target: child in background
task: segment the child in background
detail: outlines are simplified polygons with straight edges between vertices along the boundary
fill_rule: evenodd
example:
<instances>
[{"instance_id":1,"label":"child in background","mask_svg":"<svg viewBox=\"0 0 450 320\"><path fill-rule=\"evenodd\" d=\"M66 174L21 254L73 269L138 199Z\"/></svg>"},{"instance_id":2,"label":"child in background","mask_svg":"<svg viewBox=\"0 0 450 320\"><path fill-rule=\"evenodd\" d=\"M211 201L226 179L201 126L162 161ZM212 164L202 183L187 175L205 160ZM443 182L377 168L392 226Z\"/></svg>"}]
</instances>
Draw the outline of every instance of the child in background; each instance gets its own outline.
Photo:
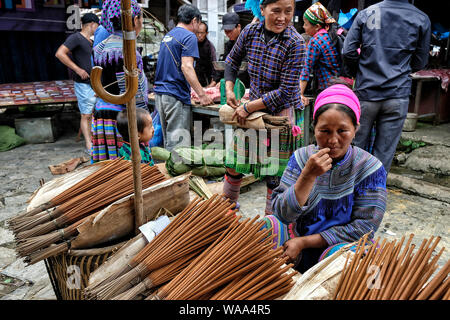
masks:
<instances>
[{"instance_id":1,"label":"child in background","mask_svg":"<svg viewBox=\"0 0 450 320\"><path fill-rule=\"evenodd\" d=\"M149 142L152 138L154 134L154 131L151 114L145 109L141 108L136 108L136 116L138 135L141 158L141 163L147 163L151 166L155 165L154 164L149 147ZM130 140L128 130L128 120L127 111L126 109L118 113L117 118L117 128L123 139L123 144L119 152L119 156L124 158L126 160L131 160L132 151L131 150Z\"/></svg>"}]
</instances>

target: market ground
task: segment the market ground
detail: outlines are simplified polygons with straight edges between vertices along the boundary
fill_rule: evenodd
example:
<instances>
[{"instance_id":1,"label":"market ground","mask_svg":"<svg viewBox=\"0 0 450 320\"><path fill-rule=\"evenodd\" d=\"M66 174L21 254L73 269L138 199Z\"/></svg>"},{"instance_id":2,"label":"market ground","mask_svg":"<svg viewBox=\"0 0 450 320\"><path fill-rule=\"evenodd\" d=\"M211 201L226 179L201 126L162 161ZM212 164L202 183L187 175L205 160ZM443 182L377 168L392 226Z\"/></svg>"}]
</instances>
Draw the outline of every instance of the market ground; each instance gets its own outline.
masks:
<instances>
[{"instance_id":1,"label":"market ground","mask_svg":"<svg viewBox=\"0 0 450 320\"><path fill-rule=\"evenodd\" d=\"M31 195L39 186L40 179L48 181L55 177L51 173L48 166L58 164L70 159L83 156L83 142L75 142L76 132L70 132L58 138L56 142L44 144L28 144L0 154L0 300L16 299L20 300L37 299L56 299L43 262L27 267L22 260L16 257L13 234L7 229L6 221L26 208L26 202ZM404 235L415 234L414 243L419 246L423 239L427 239L434 235L442 238L435 251L436 253L443 247L449 248L450 222L450 201L445 201L446 197L450 197L445 188L443 196L434 199L421 196L390 187L388 195L388 204L386 213L376 236L390 240L398 240ZM265 184L261 182L256 182L244 188L240 198L241 209L243 216L250 217L264 214L265 200ZM441 266L449 259L450 253L448 248L438 262ZM443 130L448 134L450 126L446 126ZM445 136L437 134L440 138L445 140Z\"/></svg>"}]
</instances>

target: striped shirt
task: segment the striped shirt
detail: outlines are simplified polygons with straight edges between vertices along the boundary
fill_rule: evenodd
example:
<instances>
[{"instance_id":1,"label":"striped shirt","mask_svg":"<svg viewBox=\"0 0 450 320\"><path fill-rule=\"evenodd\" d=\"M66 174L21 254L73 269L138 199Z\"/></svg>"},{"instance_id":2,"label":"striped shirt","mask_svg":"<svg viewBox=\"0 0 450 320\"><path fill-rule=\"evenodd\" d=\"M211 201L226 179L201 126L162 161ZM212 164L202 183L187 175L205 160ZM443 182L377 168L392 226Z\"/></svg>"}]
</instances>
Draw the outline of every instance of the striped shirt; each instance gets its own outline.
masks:
<instances>
[{"instance_id":1,"label":"striped shirt","mask_svg":"<svg viewBox=\"0 0 450 320\"><path fill-rule=\"evenodd\" d=\"M293 26L289 26L285 31L273 38L266 44L264 37L264 22L246 25L226 59L226 64L232 67L233 70L237 72L244 57L247 56L248 62L248 70L250 78L250 99L254 100L262 98L264 104L271 114L276 114L286 108L302 108L300 92L299 88L300 72L303 66L306 47L303 39Z\"/></svg>"},{"instance_id":2,"label":"striped shirt","mask_svg":"<svg viewBox=\"0 0 450 320\"><path fill-rule=\"evenodd\" d=\"M365 151L357 147L350 147L343 159L330 170L317 178L305 205L300 206L295 195L295 184L309 157L317 151L317 146L311 145L295 151L290 160L279 185L273 192L272 199L273 213L285 224L296 222L295 232L297 236L302 236L314 234L320 234L330 246L342 242L353 242L372 230L371 239L381 223L386 207L387 194L386 187L386 179L387 173L379 160Z\"/></svg>"},{"instance_id":3,"label":"striped shirt","mask_svg":"<svg viewBox=\"0 0 450 320\"><path fill-rule=\"evenodd\" d=\"M330 37L327 32L322 32L318 31L310 40L308 44L306 56L305 65L301 72L301 81L308 81L312 72L317 77L318 83L318 91L327 88L329 80L331 77L339 75L340 69L339 57L337 51L333 45L332 45Z\"/></svg>"}]
</instances>

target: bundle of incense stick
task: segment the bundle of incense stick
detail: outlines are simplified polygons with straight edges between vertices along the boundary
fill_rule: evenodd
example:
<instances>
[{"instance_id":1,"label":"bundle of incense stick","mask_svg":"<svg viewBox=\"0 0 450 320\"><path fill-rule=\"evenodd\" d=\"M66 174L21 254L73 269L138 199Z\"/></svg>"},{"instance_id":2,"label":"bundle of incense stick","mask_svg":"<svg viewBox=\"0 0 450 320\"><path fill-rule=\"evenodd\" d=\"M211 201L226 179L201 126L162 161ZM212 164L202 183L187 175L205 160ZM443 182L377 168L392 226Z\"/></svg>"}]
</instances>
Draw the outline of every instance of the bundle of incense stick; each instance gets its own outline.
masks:
<instances>
[{"instance_id":1,"label":"bundle of incense stick","mask_svg":"<svg viewBox=\"0 0 450 320\"><path fill-rule=\"evenodd\" d=\"M160 268L214 242L232 223L236 218L233 214L238 210L231 210L235 205L216 194L208 200L203 200L197 197L159 234L150 242L132 259L128 265L114 275L115 279L97 283L95 287L87 287L85 290L86 297L92 299L110 299L118 295L131 288L133 279L146 277L152 271Z\"/></svg>"},{"instance_id":2,"label":"bundle of incense stick","mask_svg":"<svg viewBox=\"0 0 450 320\"><path fill-rule=\"evenodd\" d=\"M256 216L252 220L247 219L240 223L237 217L232 225L211 245L185 269L176 277L147 299L182 300L220 298L251 299L276 298L289 290L293 285L291 277L296 274L281 275L293 265L290 265L279 270L280 266L285 263L287 258L283 259L278 258L283 251L283 247L273 250L273 236L269 236L272 230L261 230L264 222L254 223L260 217ZM224 286L225 287L216 294L216 290ZM251 278L251 287L246 286ZM264 273L263 269L269 271Z\"/></svg>"},{"instance_id":3,"label":"bundle of incense stick","mask_svg":"<svg viewBox=\"0 0 450 320\"><path fill-rule=\"evenodd\" d=\"M405 236L398 242L394 241L388 243L385 238L379 246L379 239L367 248L366 243L366 238L360 240L352 260L349 264L347 259L333 298L339 300L416 300L431 299L429 300L443 299L448 300L450 287L448 277L450 270L450 261L437 273L433 276L438 267L436 263L446 248L442 248L431 260L432 254L440 240L440 237L425 239L418 250L414 253L415 245L410 243L415 235L411 234L402 252L402 247Z\"/></svg>"},{"instance_id":4,"label":"bundle of incense stick","mask_svg":"<svg viewBox=\"0 0 450 320\"><path fill-rule=\"evenodd\" d=\"M112 300L132 300L139 295L149 290L157 287L171 280L176 276L186 267L191 263L193 259L199 255L202 250L202 248L188 255L182 257L169 264L151 272L146 278L135 286L121 294L113 298Z\"/></svg>"},{"instance_id":5,"label":"bundle of incense stick","mask_svg":"<svg viewBox=\"0 0 450 320\"><path fill-rule=\"evenodd\" d=\"M75 196L89 190L92 186L92 184L90 185L84 181L88 178L85 178L71 187L61 193L48 202L40 205L32 210L24 212L12 218L7 223L12 227L22 223L28 220L27 218L43 212L45 212L55 207L61 204ZM102 167L90 175L89 178L94 184L97 179L105 179L101 177L103 177L110 172L111 167L114 167L119 160L119 159L114 160L99 162L94 165ZM20 226L15 227L20 229Z\"/></svg>"},{"instance_id":6,"label":"bundle of incense stick","mask_svg":"<svg viewBox=\"0 0 450 320\"><path fill-rule=\"evenodd\" d=\"M70 239L78 234L77 227L91 216L88 216L63 229L56 230L48 234L26 239L17 244L16 250L20 257L25 257L24 261L30 265L36 263L49 257L66 251L70 248ZM56 248L53 244L63 241L64 245L61 245ZM68 248L65 250L62 248Z\"/></svg>"},{"instance_id":7,"label":"bundle of incense stick","mask_svg":"<svg viewBox=\"0 0 450 320\"><path fill-rule=\"evenodd\" d=\"M41 213L37 213L31 216L21 219L22 222L26 220L31 229L22 231L16 234L17 250L19 256L24 257L26 263L32 264L59 253L66 251L70 248L70 240L78 234L77 227L89 217L96 214L115 201L134 193L132 166L128 160L113 160L98 171L83 180L81 184L77 184L82 193L76 195L72 188L60 195L54 203L59 203L61 199L66 200L54 210L60 212L58 217L50 221L42 223L43 217ZM143 188L147 188L157 183L168 180L157 168L142 164L142 182ZM33 219L38 220L41 224L35 225ZM102 171L105 176L98 176ZM107 171L103 171L106 167Z\"/></svg>"},{"instance_id":8,"label":"bundle of incense stick","mask_svg":"<svg viewBox=\"0 0 450 320\"><path fill-rule=\"evenodd\" d=\"M68 200L56 208L51 214L45 214L44 218L40 214L30 217L31 220L36 219L36 221L31 221L26 228L23 224L20 232L13 226L13 230L18 241L33 237L39 236L64 227L81 219L92 213L100 210L112 203L134 192L132 168L129 161L121 160L116 164L120 171L115 171L115 166L110 169L115 172L112 176L108 174L106 179L95 182L99 184L92 185L91 189ZM142 173L142 187L147 188L152 185L166 180L163 174L159 171L157 167L153 167L143 164L141 169ZM84 180L91 186L91 180L88 178Z\"/></svg>"},{"instance_id":9,"label":"bundle of incense stick","mask_svg":"<svg viewBox=\"0 0 450 320\"><path fill-rule=\"evenodd\" d=\"M116 159L111 161L95 172L54 198L48 202L29 212L24 215L20 215L17 217L10 220L9 225L10 229L16 234L22 231L28 230L42 223L47 222L57 217L75 205L73 199L79 196L83 197L87 197L93 194L93 189L100 186L106 181L129 168L130 164L125 161Z\"/></svg>"},{"instance_id":10,"label":"bundle of incense stick","mask_svg":"<svg viewBox=\"0 0 450 320\"><path fill-rule=\"evenodd\" d=\"M283 259L274 258L276 259L266 261L266 262L254 270L242 276L237 278L228 285L211 297L210 300L273 300L289 292L294 285L294 281L291 279L297 272L293 272L289 274L285 273L294 265L292 264L282 266L285 262L287 258Z\"/></svg>"}]
</instances>

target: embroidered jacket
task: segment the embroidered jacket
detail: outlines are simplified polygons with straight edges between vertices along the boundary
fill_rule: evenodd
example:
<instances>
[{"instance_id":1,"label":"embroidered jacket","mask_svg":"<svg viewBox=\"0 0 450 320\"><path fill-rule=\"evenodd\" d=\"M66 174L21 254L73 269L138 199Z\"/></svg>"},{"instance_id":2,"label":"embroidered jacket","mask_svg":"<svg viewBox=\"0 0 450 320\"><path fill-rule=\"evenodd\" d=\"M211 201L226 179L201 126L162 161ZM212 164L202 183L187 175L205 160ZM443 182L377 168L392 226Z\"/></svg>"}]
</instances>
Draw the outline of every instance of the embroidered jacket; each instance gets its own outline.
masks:
<instances>
[{"instance_id":1,"label":"embroidered jacket","mask_svg":"<svg viewBox=\"0 0 450 320\"><path fill-rule=\"evenodd\" d=\"M126 90L126 84L124 68L123 45L123 37L121 31L117 31L94 47L93 52L93 58L95 66L100 66L104 69L102 75L102 83L104 86L108 86L108 91L113 94L123 94ZM143 70L143 61L141 56L136 49L136 54L137 68L139 69L138 84L138 89L135 96L136 107L147 109L148 99L148 88L147 79ZM99 98L98 97L96 105L96 110L108 110L121 111L125 109L126 105L116 105L106 102Z\"/></svg>"},{"instance_id":2,"label":"embroidered jacket","mask_svg":"<svg viewBox=\"0 0 450 320\"><path fill-rule=\"evenodd\" d=\"M378 228L383 218L386 207L387 194L386 187L386 178L387 174L381 162L375 157L360 148L350 146L344 158L329 171L316 178L315 184L304 206L300 206L295 195L294 188L296 181L310 156L318 151L316 146L312 145L298 149L292 155L279 185L273 192L272 198L273 212L284 224L296 223L293 231L296 236L302 236L320 233L330 246L341 242L352 242L372 230L371 238Z\"/></svg>"}]
</instances>

